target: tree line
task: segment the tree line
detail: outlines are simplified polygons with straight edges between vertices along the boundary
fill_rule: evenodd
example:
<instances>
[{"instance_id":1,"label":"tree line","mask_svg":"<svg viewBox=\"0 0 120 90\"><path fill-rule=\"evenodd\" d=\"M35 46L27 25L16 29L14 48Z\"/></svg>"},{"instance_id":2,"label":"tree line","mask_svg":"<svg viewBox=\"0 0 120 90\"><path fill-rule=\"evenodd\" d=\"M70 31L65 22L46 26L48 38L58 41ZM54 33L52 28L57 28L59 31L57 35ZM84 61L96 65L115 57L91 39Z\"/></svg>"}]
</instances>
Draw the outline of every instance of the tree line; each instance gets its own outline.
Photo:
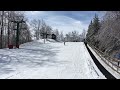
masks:
<instances>
[{"instance_id":1,"label":"tree line","mask_svg":"<svg viewBox=\"0 0 120 90\"><path fill-rule=\"evenodd\" d=\"M63 41L64 40L64 36L62 30L61 33L58 29L54 29L49 25L44 21L46 20L40 19L33 19L34 20L31 20L30 24L33 31L34 31L33 38L34 36L36 40L43 39L51 39L51 35L53 34L56 35L56 41Z\"/></svg>"},{"instance_id":2,"label":"tree line","mask_svg":"<svg viewBox=\"0 0 120 90\"><path fill-rule=\"evenodd\" d=\"M99 18L96 14L95 16L89 25L88 30L86 37L86 39L87 43L88 43L94 46L103 52L107 54L112 57L115 57L113 56L117 54L115 53L119 53L120 55L120 11L107 11L104 16L103 16L101 20L99 20Z\"/></svg>"},{"instance_id":3,"label":"tree line","mask_svg":"<svg viewBox=\"0 0 120 90\"><path fill-rule=\"evenodd\" d=\"M80 33L77 31L68 32L66 35L63 35L63 31L60 32L58 29L54 29L45 22L45 20L41 19L34 19L30 21L30 25L31 25L33 32L34 30L34 35L33 35L35 38L37 40L47 38L45 39L50 38L51 38L51 34L55 34L56 36L56 41L60 41L58 42L63 41L65 41L63 40L70 42L79 42L84 40L86 36L86 30L83 30L82 34L78 34Z\"/></svg>"},{"instance_id":4,"label":"tree line","mask_svg":"<svg viewBox=\"0 0 120 90\"><path fill-rule=\"evenodd\" d=\"M21 23L19 29L19 39L20 37L19 44L20 44L31 41L32 40L31 38L31 34L29 30L29 28L26 22L27 19L25 17L24 12L20 11L0 11L0 48L7 48L9 44L10 45L15 45L16 43L15 44L16 40L16 30L15 30L17 26L14 22L12 22L10 21L17 20L21 20L21 17L25 22L26 23Z\"/></svg>"},{"instance_id":5,"label":"tree line","mask_svg":"<svg viewBox=\"0 0 120 90\"><path fill-rule=\"evenodd\" d=\"M63 41L65 40L70 42L74 42L83 41L85 38L86 31L84 29L82 34L80 34L76 31L69 32L69 33L65 35L64 36L63 31L59 31L58 29L54 29L49 25L44 21L46 20L40 19L34 19L29 22L25 16L25 12L23 11L0 11L0 49L5 48L6 48L10 45L14 45L15 47L16 43L17 35L16 36L17 29L16 31L17 27L17 23L11 22L14 21L18 21L23 20L24 22L25 23L20 23L19 26L19 45L24 43L32 41L33 37L37 40L42 39L46 39L51 38L52 33L53 34L56 35L56 41ZM35 32L32 35L31 30Z\"/></svg>"},{"instance_id":6,"label":"tree line","mask_svg":"<svg viewBox=\"0 0 120 90\"><path fill-rule=\"evenodd\" d=\"M86 31L85 28L81 34L80 35L78 31L67 32L69 33L67 34L66 35L66 41L71 42L80 42L84 41L84 40L86 37Z\"/></svg>"}]
</instances>

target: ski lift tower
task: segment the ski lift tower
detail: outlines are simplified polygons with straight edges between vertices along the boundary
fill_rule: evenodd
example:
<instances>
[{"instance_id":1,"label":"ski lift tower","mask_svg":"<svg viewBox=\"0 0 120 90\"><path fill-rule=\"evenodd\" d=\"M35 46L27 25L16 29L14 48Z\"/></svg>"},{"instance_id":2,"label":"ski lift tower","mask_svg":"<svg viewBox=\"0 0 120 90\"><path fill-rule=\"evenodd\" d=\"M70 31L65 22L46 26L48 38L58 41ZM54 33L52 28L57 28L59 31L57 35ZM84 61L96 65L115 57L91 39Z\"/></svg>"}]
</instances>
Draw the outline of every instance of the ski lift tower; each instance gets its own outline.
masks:
<instances>
[{"instance_id":1,"label":"ski lift tower","mask_svg":"<svg viewBox=\"0 0 120 90\"><path fill-rule=\"evenodd\" d=\"M20 23L25 23L25 21L23 21L24 17L22 16L15 16L13 20L9 20L12 22L15 24L16 24L16 28L13 29L16 30L16 48L19 48L19 32L20 28L18 27L20 27Z\"/></svg>"}]
</instances>

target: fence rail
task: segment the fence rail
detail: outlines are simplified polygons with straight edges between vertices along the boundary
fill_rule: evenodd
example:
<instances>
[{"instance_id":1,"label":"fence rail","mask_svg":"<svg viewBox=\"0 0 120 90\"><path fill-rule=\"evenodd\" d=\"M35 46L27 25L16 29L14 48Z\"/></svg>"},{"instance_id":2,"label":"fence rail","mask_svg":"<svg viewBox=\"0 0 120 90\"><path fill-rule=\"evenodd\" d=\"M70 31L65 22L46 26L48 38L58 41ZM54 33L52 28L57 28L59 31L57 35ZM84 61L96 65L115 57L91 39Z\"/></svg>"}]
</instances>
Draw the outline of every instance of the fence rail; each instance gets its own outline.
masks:
<instances>
[{"instance_id":1,"label":"fence rail","mask_svg":"<svg viewBox=\"0 0 120 90\"><path fill-rule=\"evenodd\" d=\"M109 56L94 46L90 44L88 44L96 53L101 59L102 60L111 68L115 71L120 74L120 65L119 67L120 60L113 58Z\"/></svg>"}]
</instances>

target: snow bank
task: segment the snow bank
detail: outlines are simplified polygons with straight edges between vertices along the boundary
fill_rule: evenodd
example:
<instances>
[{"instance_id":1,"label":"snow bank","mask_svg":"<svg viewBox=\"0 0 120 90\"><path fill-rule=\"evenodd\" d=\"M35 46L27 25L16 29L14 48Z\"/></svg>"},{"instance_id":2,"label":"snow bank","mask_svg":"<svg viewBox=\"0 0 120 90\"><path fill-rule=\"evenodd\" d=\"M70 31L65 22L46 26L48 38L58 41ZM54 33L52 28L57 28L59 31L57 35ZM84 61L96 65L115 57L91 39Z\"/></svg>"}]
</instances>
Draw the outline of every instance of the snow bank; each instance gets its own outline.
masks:
<instances>
[{"instance_id":1,"label":"snow bank","mask_svg":"<svg viewBox=\"0 0 120 90\"><path fill-rule=\"evenodd\" d=\"M88 46L91 51L95 56L97 59L101 64L102 65L103 65L106 70L109 71L112 75L118 79L120 79L120 74L115 71L104 62L96 53L89 45ZM103 57L102 56L102 58L103 58Z\"/></svg>"}]
</instances>

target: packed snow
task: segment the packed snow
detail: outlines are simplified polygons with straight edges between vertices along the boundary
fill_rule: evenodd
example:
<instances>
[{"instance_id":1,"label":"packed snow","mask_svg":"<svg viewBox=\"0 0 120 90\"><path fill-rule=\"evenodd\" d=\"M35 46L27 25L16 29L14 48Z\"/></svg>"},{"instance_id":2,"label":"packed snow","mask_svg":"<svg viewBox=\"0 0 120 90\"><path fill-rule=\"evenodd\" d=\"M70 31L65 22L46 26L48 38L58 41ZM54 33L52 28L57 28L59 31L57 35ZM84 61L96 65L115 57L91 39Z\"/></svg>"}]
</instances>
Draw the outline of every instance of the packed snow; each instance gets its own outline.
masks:
<instances>
[{"instance_id":1,"label":"packed snow","mask_svg":"<svg viewBox=\"0 0 120 90\"><path fill-rule=\"evenodd\" d=\"M104 68L114 76L115 78L120 79L120 74L118 73L105 63L103 59L106 59L100 55L99 57L96 52L88 45L89 48L94 55ZM110 64L110 63L109 62L109 64Z\"/></svg>"},{"instance_id":2,"label":"packed snow","mask_svg":"<svg viewBox=\"0 0 120 90\"><path fill-rule=\"evenodd\" d=\"M65 47L64 44L61 42L57 42L53 40L49 39L44 44L44 40L37 40L32 42L26 43L21 45L19 49L0 49L0 78L3 79L105 79L104 75L102 74L94 63L85 46L83 42L66 42L66 43Z\"/></svg>"}]
</instances>

